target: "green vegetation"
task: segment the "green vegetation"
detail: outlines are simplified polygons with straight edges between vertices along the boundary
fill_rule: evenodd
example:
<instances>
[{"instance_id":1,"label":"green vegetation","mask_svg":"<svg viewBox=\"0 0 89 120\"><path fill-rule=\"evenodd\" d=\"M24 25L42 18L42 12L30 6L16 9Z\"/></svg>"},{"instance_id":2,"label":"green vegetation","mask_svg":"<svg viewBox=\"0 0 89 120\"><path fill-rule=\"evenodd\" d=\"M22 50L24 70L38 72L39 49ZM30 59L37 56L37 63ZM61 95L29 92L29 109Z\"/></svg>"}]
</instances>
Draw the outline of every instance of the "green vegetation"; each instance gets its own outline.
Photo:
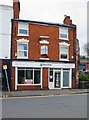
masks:
<instances>
[{"instance_id":1,"label":"green vegetation","mask_svg":"<svg viewBox=\"0 0 89 120\"><path fill-rule=\"evenodd\" d=\"M81 59L87 60L85 59L89 60L89 57L87 56L80 56L80 60Z\"/></svg>"},{"instance_id":2,"label":"green vegetation","mask_svg":"<svg viewBox=\"0 0 89 120\"><path fill-rule=\"evenodd\" d=\"M79 79L80 81L83 80L81 81L85 80L89 80L89 73L85 73L79 72Z\"/></svg>"}]
</instances>

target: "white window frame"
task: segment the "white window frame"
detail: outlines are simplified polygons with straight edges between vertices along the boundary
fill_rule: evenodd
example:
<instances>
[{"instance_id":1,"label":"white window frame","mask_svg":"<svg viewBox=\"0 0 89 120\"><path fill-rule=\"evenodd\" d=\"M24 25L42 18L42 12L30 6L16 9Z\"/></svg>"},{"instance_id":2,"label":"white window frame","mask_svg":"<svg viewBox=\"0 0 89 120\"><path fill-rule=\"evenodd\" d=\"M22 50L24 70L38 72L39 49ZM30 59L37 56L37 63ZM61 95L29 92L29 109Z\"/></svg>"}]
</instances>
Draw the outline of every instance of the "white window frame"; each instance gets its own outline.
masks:
<instances>
[{"instance_id":1,"label":"white window frame","mask_svg":"<svg viewBox=\"0 0 89 120\"><path fill-rule=\"evenodd\" d=\"M64 27L60 27L59 30L59 39L68 40L69 40L68 35L68 28ZM61 37L61 34L67 35L66 39L65 37Z\"/></svg>"},{"instance_id":2,"label":"white window frame","mask_svg":"<svg viewBox=\"0 0 89 120\"><path fill-rule=\"evenodd\" d=\"M40 54L43 55L45 54L48 55L48 46L44 45L42 46L41 46L40 50Z\"/></svg>"},{"instance_id":3,"label":"white window frame","mask_svg":"<svg viewBox=\"0 0 89 120\"><path fill-rule=\"evenodd\" d=\"M19 21L18 26L18 36L29 36L29 31L28 33L29 30L29 26L28 28L29 24L28 23L20 22ZM27 32L27 34L22 34L19 32L20 28L22 30L26 30Z\"/></svg>"},{"instance_id":4,"label":"white window frame","mask_svg":"<svg viewBox=\"0 0 89 120\"><path fill-rule=\"evenodd\" d=\"M28 59L28 42L30 42L26 39L19 39L21 40L17 40L17 59ZM18 44L23 44L27 45L27 50L19 50L18 48ZM20 57L19 55L19 51L23 51L22 52L26 51L27 52L27 56L24 56Z\"/></svg>"},{"instance_id":5,"label":"white window frame","mask_svg":"<svg viewBox=\"0 0 89 120\"><path fill-rule=\"evenodd\" d=\"M59 60L65 61L69 61L69 47L70 45L68 43L62 42L63 43L59 43L59 52L60 50L59 56ZM67 53L63 52L61 52L61 48L62 46L67 47L68 47L68 52ZM67 54L67 58L65 59L66 58L61 58L61 55L62 53Z\"/></svg>"},{"instance_id":6,"label":"white window frame","mask_svg":"<svg viewBox=\"0 0 89 120\"><path fill-rule=\"evenodd\" d=\"M32 68L28 69L28 68L23 69L19 69L18 68L16 69L17 73L16 76L17 74L17 84L15 85L24 86L29 86L38 85L42 85L42 68L39 68L40 72L40 83L38 84L34 84L34 71L38 70L38 67L37 69L35 68L36 69ZM18 81L18 70L25 70L25 74L26 72L26 70L32 70L33 72L33 84L19 84Z\"/></svg>"}]
</instances>

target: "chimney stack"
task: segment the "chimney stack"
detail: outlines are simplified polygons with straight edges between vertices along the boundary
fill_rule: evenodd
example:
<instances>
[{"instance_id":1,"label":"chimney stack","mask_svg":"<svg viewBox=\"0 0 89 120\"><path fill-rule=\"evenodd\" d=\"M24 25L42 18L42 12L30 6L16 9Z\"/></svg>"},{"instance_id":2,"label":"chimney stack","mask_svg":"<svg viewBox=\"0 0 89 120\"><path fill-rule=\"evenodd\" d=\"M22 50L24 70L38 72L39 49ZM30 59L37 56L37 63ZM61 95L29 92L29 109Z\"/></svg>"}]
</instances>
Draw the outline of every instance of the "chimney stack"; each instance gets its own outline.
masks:
<instances>
[{"instance_id":1,"label":"chimney stack","mask_svg":"<svg viewBox=\"0 0 89 120\"><path fill-rule=\"evenodd\" d=\"M20 9L20 4L19 0L13 0L13 18L15 19L19 19Z\"/></svg>"},{"instance_id":2,"label":"chimney stack","mask_svg":"<svg viewBox=\"0 0 89 120\"><path fill-rule=\"evenodd\" d=\"M71 25L72 23L72 19L71 21L70 16L64 15L64 19L63 23L67 25Z\"/></svg>"}]
</instances>

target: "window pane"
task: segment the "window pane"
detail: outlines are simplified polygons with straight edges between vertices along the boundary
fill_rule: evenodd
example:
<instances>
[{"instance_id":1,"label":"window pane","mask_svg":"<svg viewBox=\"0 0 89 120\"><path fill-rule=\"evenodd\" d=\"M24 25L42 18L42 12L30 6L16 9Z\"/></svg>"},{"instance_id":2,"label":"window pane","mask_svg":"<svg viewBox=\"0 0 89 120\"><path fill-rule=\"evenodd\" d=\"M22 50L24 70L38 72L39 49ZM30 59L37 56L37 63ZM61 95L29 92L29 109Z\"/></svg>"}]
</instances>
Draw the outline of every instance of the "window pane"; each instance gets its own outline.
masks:
<instances>
[{"instance_id":1,"label":"window pane","mask_svg":"<svg viewBox=\"0 0 89 120\"><path fill-rule=\"evenodd\" d=\"M25 84L33 84L33 70L26 70L26 75Z\"/></svg>"},{"instance_id":2,"label":"window pane","mask_svg":"<svg viewBox=\"0 0 89 120\"><path fill-rule=\"evenodd\" d=\"M24 44L24 50L27 50L27 44Z\"/></svg>"},{"instance_id":3,"label":"window pane","mask_svg":"<svg viewBox=\"0 0 89 120\"><path fill-rule=\"evenodd\" d=\"M45 46L45 53L48 54L48 46Z\"/></svg>"},{"instance_id":4,"label":"window pane","mask_svg":"<svg viewBox=\"0 0 89 120\"><path fill-rule=\"evenodd\" d=\"M66 59L67 59L67 54L62 54L61 52L61 58Z\"/></svg>"},{"instance_id":5,"label":"window pane","mask_svg":"<svg viewBox=\"0 0 89 120\"><path fill-rule=\"evenodd\" d=\"M19 43L18 45L18 49L21 50L27 50L27 44L25 44Z\"/></svg>"},{"instance_id":6,"label":"window pane","mask_svg":"<svg viewBox=\"0 0 89 120\"><path fill-rule=\"evenodd\" d=\"M18 70L18 84L24 84L25 78L25 71L23 70Z\"/></svg>"},{"instance_id":7,"label":"window pane","mask_svg":"<svg viewBox=\"0 0 89 120\"><path fill-rule=\"evenodd\" d=\"M69 71L64 71L63 74L63 87L68 87L69 85Z\"/></svg>"},{"instance_id":8,"label":"window pane","mask_svg":"<svg viewBox=\"0 0 89 120\"><path fill-rule=\"evenodd\" d=\"M48 54L48 46L41 46L41 54Z\"/></svg>"},{"instance_id":9,"label":"window pane","mask_svg":"<svg viewBox=\"0 0 89 120\"><path fill-rule=\"evenodd\" d=\"M19 51L18 53L18 57L24 57L24 51Z\"/></svg>"},{"instance_id":10,"label":"window pane","mask_svg":"<svg viewBox=\"0 0 89 120\"><path fill-rule=\"evenodd\" d=\"M68 53L68 46L61 46L60 49L61 51L59 52L63 52L66 53L64 52Z\"/></svg>"},{"instance_id":11,"label":"window pane","mask_svg":"<svg viewBox=\"0 0 89 120\"><path fill-rule=\"evenodd\" d=\"M26 79L33 79L33 70L26 70Z\"/></svg>"},{"instance_id":12,"label":"window pane","mask_svg":"<svg viewBox=\"0 0 89 120\"><path fill-rule=\"evenodd\" d=\"M28 23L21 22L20 21L18 25L19 29L23 29L22 28L26 30L28 29Z\"/></svg>"},{"instance_id":13,"label":"window pane","mask_svg":"<svg viewBox=\"0 0 89 120\"><path fill-rule=\"evenodd\" d=\"M20 44L19 42L18 47L19 50L24 50L24 44Z\"/></svg>"},{"instance_id":14,"label":"window pane","mask_svg":"<svg viewBox=\"0 0 89 120\"><path fill-rule=\"evenodd\" d=\"M38 71L39 70L35 70L34 73L34 84L40 84L40 70Z\"/></svg>"},{"instance_id":15,"label":"window pane","mask_svg":"<svg viewBox=\"0 0 89 120\"><path fill-rule=\"evenodd\" d=\"M28 31L23 29L19 29L19 34L27 34Z\"/></svg>"},{"instance_id":16,"label":"window pane","mask_svg":"<svg viewBox=\"0 0 89 120\"><path fill-rule=\"evenodd\" d=\"M68 33L68 29L66 28L61 28L61 33L66 33L67 34Z\"/></svg>"},{"instance_id":17,"label":"window pane","mask_svg":"<svg viewBox=\"0 0 89 120\"><path fill-rule=\"evenodd\" d=\"M41 54L45 54L45 46L41 46Z\"/></svg>"},{"instance_id":18,"label":"window pane","mask_svg":"<svg viewBox=\"0 0 89 120\"><path fill-rule=\"evenodd\" d=\"M27 57L27 51L19 51L18 53L18 57Z\"/></svg>"},{"instance_id":19,"label":"window pane","mask_svg":"<svg viewBox=\"0 0 89 120\"><path fill-rule=\"evenodd\" d=\"M60 34L60 37L63 38L67 38L67 34Z\"/></svg>"},{"instance_id":20,"label":"window pane","mask_svg":"<svg viewBox=\"0 0 89 120\"><path fill-rule=\"evenodd\" d=\"M24 51L24 57L27 57L27 51Z\"/></svg>"}]
</instances>

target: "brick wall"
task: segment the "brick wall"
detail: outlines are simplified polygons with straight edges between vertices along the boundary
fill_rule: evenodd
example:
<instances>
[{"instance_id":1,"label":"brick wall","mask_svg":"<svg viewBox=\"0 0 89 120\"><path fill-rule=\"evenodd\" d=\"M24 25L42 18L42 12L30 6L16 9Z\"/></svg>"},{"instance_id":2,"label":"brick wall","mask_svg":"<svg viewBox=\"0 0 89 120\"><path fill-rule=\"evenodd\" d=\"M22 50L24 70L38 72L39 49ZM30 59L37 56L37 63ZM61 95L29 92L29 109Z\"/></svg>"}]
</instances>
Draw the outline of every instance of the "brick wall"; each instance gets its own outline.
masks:
<instances>
[{"instance_id":1,"label":"brick wall","mask_svg":"<svg viewBox=\"0 0 89 120\"><path fill-rule=\"evenodd\" d=\"M16 54L14 53L17 53L17 40L22 39L20 38L24 38L28 40L29 40L29 51L28 51L29 53L28 58L29 56L29 60L40 60L38 59L44 57L40 54L40 50L41 44L39 43L40 39L40 36L49 36L49 39L44 39L49 42L48 47L48 56L46 56L50 59L49 60L59 61L59 55L60 57L59 53L60 53L59 47L59 43L61 42L65 42L69 44L70 44L69 49L69 60L72 61L73 61L72 57L74 54L73 49L74 51L74 42L73 44L74 40L73 29L70 28L69 31L69 41L65 40L67 41L59 39L59 27L53 26L45 26L37 24L29 24L29 36L18 36L18 24L17 22L13 22L13 32L12 36L13 34L12 43L12 58L15 59L18 57L14 55Z\"/></svg>"},{"instance_id":2,"label":"brick wall","mask_svg":"<svg viewBox=\"0 0 89 120\"><path fill-rule=\"evenodd\" d=\"M48 89L48 68L43 68L43 70L42 74L43 72L42 77L42 89Z\"/></svg>"},{"instance_id":3,"label":"brick wall","mask_svg":"<svg viewBox=\"0 0 89 120\"><path fill-rule=\"evenodd\" d=\"M33 86L29 86L23 85L25 86L17 86L17 90L20 90L18 91L23 90L40 90L41 88L41 86L36 86L38 85Z\"/></svg>"}]
</instances>

